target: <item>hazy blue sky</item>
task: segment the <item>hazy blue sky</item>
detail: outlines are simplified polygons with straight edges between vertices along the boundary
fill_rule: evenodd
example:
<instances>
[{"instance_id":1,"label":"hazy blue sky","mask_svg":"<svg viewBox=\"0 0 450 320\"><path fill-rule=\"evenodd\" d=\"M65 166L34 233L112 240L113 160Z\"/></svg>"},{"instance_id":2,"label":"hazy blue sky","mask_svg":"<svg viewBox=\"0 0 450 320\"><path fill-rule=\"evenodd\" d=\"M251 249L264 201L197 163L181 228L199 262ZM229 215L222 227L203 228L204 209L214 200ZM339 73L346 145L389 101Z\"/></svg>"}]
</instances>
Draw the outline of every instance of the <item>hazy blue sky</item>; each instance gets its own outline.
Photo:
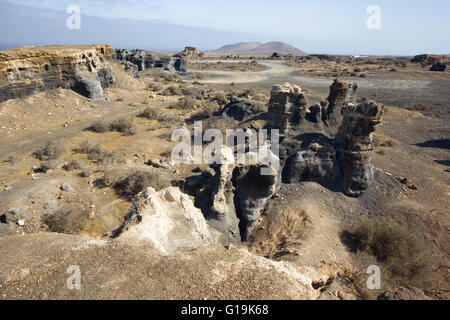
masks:
<instances>
[{"instance_id":1,"label":"hazy blue sky","mask_svg":"<svg viewBox=\"0 0 450 320\"><path fill-rule=\"evenodd\" d=\"M247 41L265 41L278 40L287 42L307 52L378 54L415 54L427 52L450 53L450 1L446 0L389 0L310 0L281 0L275 1L253 0L59 0L0 0L0 26L4 31L0 37L2 46L20 44L76 43L111 42L115 46L133 46L160 50L178 50L184 45L196 45L204 50L214 49L230 42ZM74 4L79 5L82 13L82 30L66 30L65 21L69 15L66 11L67 7ZM378 5L381 10L381 30L369 30L365 24L369 16L365 10L371 5Z\"/></svg>"}]
</instances>

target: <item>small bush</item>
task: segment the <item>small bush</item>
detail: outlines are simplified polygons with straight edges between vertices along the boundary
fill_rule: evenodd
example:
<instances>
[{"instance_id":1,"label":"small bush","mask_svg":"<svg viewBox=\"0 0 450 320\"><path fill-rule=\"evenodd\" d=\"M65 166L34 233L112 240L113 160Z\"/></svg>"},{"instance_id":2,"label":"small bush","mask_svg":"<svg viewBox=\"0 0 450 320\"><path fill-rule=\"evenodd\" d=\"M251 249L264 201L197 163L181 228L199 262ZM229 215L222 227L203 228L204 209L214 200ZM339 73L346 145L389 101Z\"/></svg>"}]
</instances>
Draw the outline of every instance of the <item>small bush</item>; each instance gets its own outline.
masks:
<instances>
[{"instance_id":1,"label":"small bush","mask_svg":"<svg viewBox=\"0 0 450 320\"><path fill-rule=\"evenodd\" d=\"M90 129L95 132L99 133L103 133L107 132L111 130L111 126L109 122L107 122L104 120L97 120L91 125Z\"/></svg>"},{"instance_id":2,"label":"small bush","mask_svg":"<svg viewBox=\"0 0 450 320\"><path fill-rule=\"evenodd\" d=\"M146 118L150 120L155 120L157 119L159 115L155 108L149 107L147 107L142 113L138 115L139 117Z\"/></svg>"},{"instance_id":3,"label":"small bush","mask_svg":"<svg viewBox=\"0 0 450 320\"><path fill-rule=\"evenodd\" d=\"M150 91L158 92L162 90L163 88L163 86L159 83L156 82L152 82L147 85L147 90L152 90Z\"/></svg>"},{"instance_id":4,"label":"small bush","mask_svg":"<svg viewBox=\"0 0 450 320\"><path fill-rule=\"evenodd\" d=\"M120 118L113 121L112 120L110 127L111 131L116 131L121 133L126 136L129 136L134 135L137 133L137 129L134 124L133 120L129 118Z\"/></svg>"},{"instance_id":5,"label":"small bush","mask_svg":"<svg viewBox=\"0 0 450 320\"><path fill-rule=\"evenodd\" d=\"M214 101L221 105L227 104L228 102L228 98L225 92L223 91L217 91L212 97L212 101Z\"/></svg>"},{"instance_id":6,"label":"small bush","mask_svg":"<svg viewBox=\"0 0 450 320\"><path fill-rule=\"evenodd\" d=\"M67 171L80 171L79 176L84 177L89 177L92 173L91 171L82 161L78 160L71 160L70 162L63 166L63 169Z\"/></svg>"},{"instance_id":7,"label":"small bush","mask_svg":"<svg viewBox=\"0 0 450 320\"><path fill-rule=\"evenodd\" d=\"M42 161L53 160L54 160L60 157L65 152L65 148L64 145L58 142L49 141L46 145L35 151L33 154L36 158Z\"/></svg>"},{"instance_id":8,"label":"small bush","mask_svg":"<svg viewBox=\"0 0 450 320\"><path fill-rule=\"evenodd\" d=\"M213 117L214 113L218 108L218 106L214 103L209 101L204 103L203 102L202 108L191 116L190 119L193 121L197 121Z\"/></svg>"},{"instance_id":9,"label":"small bush","mask_svg":"<svg viewBox=\"0 0 450 320\"><path fill-rule=\"evenodd\" d=\"M101 149L99 145L95 144L93 144L90 142L86 140L87 141L82 142L79 148L74 151L87 155L89 160L91 160L95 161L99 164L107 165L112 164L115 162L114 155L113 153L108 152ZM83 168L79 168L75 167L71 169L69 166L69 170L76 170L81 169Z\"/></svg>"},{"instance_id":10,"label":"small bush","mask_svg":"<svg viewBox=\"0 0 450 320\"><path fill-rule=\"evenodd\" d=\"M203 73L195 73L194 75L194 79L199 80L205 80L209 78L209 76L207 74Z\"/></svg>"},{"instance_id":11,"label":"small bush","mask_svg":"<svg viewBox=\"0 0 450 320\"><path fill-rule=\"evenodd\" d=\"M58 166L60 164L56 161L52 160L48 161L46 161L41 163L39 169L40 172L47 173L47 171L51 170L55 170Z\"/></svg>"},{"instance_id":12,"label":"small bush","mask_svg":"<svg viewBox=\"0 0 450 320\"><path fill-rule=\"evenodd\" d=\"M170 186L170 181L167 175L160 171L149 169L136 169L130 173L122 172L115 170L110 171L105 174L103 181L105 186L112 187L116 190L117 193L124 197L129 198L133 197L148 187L152 187L158 191Z\"/></svg>"},{"instance_id":13,"label":"small bush","mask_svg":"<svg viewBox=\"0 0 450 320\"><path fill-rule=\"evenodd\" d=\"M180 88L175 86L170 86L168 87L162 91L162 94L166 96L181 96L183 94Z\"/></svg>"},{"instance_id":14,"label":"small bush","mask_svg":"<svg viewBox=\"0 0 450 320\"><path fill-rule=\"evenodd\" d=\"M356 242L357 249L375 257L377 261L386 265L394 276L398 276L404 279L409 279L423 274L423 273L428 266L428 262L425 258L427 254L425 245L422 239L421 239L409 230L392 220L384 219L380 221L374 221L368 220L364 221L358 226L352 234Z\"/></svg>"},{"instance_id":15,"label":"small bush","mask_svg":"<svg viewBox=\"0 0 450 320\"><path fill-rule=\"evenodd\" d=\"M187 96L186 96L181 99L175 104L170 106L171 109L177 109L188 110L192 110L195 106L199 106L200 104L197 100L191 97Z\"/></svg>"},{"instance_id":16,"label":"small bush","mask_svg":"<svg viewBox=\"0 0 450 320\"><path fill-rule=\"evenodd\" d=\"M153 76L153 78L155 81L164 82L174 82L178 80L179 78L176 74L172 74L167 72L159 72Z\"/></svg>"}]
</instances>

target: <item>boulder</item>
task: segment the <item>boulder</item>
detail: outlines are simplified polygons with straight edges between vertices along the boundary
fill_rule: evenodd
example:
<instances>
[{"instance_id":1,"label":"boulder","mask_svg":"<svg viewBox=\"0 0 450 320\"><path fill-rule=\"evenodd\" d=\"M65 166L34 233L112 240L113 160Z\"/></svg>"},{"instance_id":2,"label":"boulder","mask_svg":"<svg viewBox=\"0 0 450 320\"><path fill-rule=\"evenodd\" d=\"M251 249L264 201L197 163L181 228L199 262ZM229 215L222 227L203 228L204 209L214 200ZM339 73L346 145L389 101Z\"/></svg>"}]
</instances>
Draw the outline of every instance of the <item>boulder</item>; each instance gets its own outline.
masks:
<instances>
[{"instance_id":1,"label":"boulder","mask_svg":"<svg viewBox=\"0 0 450 320\"><path fill-rule=\"evenodd\" d=\"M136 196L133 200L133 205L129 213L126 217L126 222L113 236L132 241L138 240L141 241L148 241L164 254L171 255L195 248L209 245L214 242L204 217L200 209L196 208L191 199L177 188L171 187L158 192L154 189L150 187Z\"/></svg>"}]
</instances>

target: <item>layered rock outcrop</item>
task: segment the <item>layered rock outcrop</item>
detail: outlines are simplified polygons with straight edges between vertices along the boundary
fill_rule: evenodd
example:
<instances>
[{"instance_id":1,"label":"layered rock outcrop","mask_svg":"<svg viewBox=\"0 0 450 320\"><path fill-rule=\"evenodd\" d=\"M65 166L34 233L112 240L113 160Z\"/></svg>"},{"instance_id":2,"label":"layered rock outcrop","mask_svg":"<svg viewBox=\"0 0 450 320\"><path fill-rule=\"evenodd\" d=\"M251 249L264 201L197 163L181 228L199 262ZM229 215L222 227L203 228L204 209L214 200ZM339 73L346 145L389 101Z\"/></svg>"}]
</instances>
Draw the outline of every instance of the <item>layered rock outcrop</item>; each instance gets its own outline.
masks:
<instances>
[{"instance_id":1,"label":"layered rock outcrop","mask_svg":"<svg viewBox=\"0 0 450 320\"><path fill-rule=\"evenodd\" d=\"M103 97L103 89L115 83L115 77L107 60L111 58L113 51L108 45L96 45L94 46L74 46L23 47L0 52L0 101L28 96L37 92L46 91L58 88L71 89L84 96L94 99L99 99Z\"/></svg>"},{"instance_id":2,"label":"layered rock outcrop","mask_svg":"<svg viewBox=\"0 0 450 320\"><path fill-rule=\"evenodd\" d=\"M269 120L267 124L267 128L272 129L277 129L281 132L286 132L289 128L290 124L299 122L301 115L306 113L306 109L307 102L301 88L295 85L287 83L280 85L274 85L270 94L271 98L270 99L268 108Z\"/></svg>"},{"instance_id":3,"label":"layered rock outcrop","mask_svg":"<svg viewBox=\"0 0 450 320\"><path fill-rule=\"evenodd\" d=\"M114 59L118 61L126 61L130 62L138 67L138 71L143 71L148 69L159 68L168 68L172 61L172 60L169 56L165 56L148 51L144 50L136 49L132 50L124 49L116 49L114 53Z\"/></svg>"},{"instance_id":4,"label":"layered rock outcrop","mask_svg":"<svg viewBox=\"0 0 450 320\"><path fill-rule=\"evenodd\" d=\"M337 148L337 159L340 167L342 179L342 185L344 193L349 196L356 197L361 196L364 191L369 187L373 180L373 168L371 163L374 146L374 138L373 133L377 125L381 122L384 111L384 105L373 102L366 102L358 105L348 104L343 111L344 116L343 121L335 140Z\"/></svg>"},{"instance_id":5,"label":"layered rock outcrop","mask_svg":"<svg viewBox=\"0 0 450 320\"><path fill-rule=\"evenodd\" d=\"M373 133L376 127L381 121L384 111L384 105L373 102L368 102L356 105L358 85L354 83L348 84L343 81L336 79L330 88L330 93L328 99L310 107L306 112L300 112L300 124L292 128L294 132L301 132L302 145L298 144L295 139L288 139L285 147L288 153L283 170L283 182L288 183L307 181L313 181L340 191L351 197L358 197L362 195L372 182L374 173L371 163L373 151ZM307 125L306 121L313 125ZM286 123L286 116L283 123ZM334 139L330 138L334 135Z\"/></svg>"},{"instance_id":6,"label":"layered rock outcrop","mask_svg":"<svg viewBox=\"0 0 450 320\"><path fill-rule=\"evenodd\" d=\"M342 108L349 103L356 103L358 85L355 83L348 84L342 80L336 79L333 83L330 88L330 92L327 100L329 106L323 107L322 114L322 118L324 122L327 126L333 127L337 127L341 124L342 118Z\"/></svg>"}]
</instances>

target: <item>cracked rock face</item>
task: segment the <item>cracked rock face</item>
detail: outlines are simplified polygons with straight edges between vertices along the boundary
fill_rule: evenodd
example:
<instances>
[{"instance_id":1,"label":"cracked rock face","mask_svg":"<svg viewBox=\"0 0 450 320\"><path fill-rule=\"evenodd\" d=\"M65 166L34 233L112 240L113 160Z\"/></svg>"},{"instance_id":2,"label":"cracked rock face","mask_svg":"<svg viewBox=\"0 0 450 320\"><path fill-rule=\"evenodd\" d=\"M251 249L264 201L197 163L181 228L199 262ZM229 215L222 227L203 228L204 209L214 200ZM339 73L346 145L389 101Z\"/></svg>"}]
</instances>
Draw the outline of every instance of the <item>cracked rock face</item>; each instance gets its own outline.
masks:
<instances>
[{"instance_id":1,"label":"cracked rock face","mask_svg":"<svg viewBox=\"0 0 450 320\"><path fill-rule=\"evenodd\" d=\"M222 234L220 242L224 244L232 243L237 245L248 236L260 217L268 200L273 196L279 187L281 180L281 168L270 164L278 163L279 159L269 150L266 148L264 157L258 161L257 153L248 152L247 156L249 160L248 164L244 165L236 165L229 163L224 163L215 166L216 174L213 179L208 220L211 226ZM229 157L233 156L232 150L226 147L224 154Z\"/></svg>"},{"instance_id":2,"label":"cracked rock face","mask_svg":"<svg viewBox=\"0 0 450 320\"><path fill-rule=\"evenodd\" d=\"M80 94L89 98L98 99L103 98L103 89L108 87L115 83L115 77L110 68L108 60L113 52L112 48L106 45L97 45L95 46L85 46L71 47L59 46L37 47L24 47L0 52L0 101L28 96L37 92L61 88L71 89Z\"/></svg>"},{"instance_id":3,"label":"cracked rock face","mask_svg":"<svg viewBox=\"0 0 450 320\"><path fill-rule=\"evenodd\" d=\"M151 186L134 198L132 208L127 216L124 225L117 231L116 235L123 239L130 240L143 240L151 242L155 247L165 254L171 255L191 249L209 245L214 242L203 215L200 209L196 208L191 199L177 188L172 187L156 192Z\"/></svg>"},{"instance_id":4,"label":"cracked rock face","mask_svg":"<svg viewBox=\"0 0 450 320\"><path fill-rule=\"evenodd\" d=\"M342 180L342 186L345 194L349 196L356 197L361 196L365 190L369 187L373 180L373 168L371 163L374 146L374 140L373 133L377 125L381 122L384 111L384 105L373 102L366 102L356 106L351 104L345 107L343 111L343 122L336 137L337 153L337 159L341 170Z\"/></svg>"}]
</instances>

